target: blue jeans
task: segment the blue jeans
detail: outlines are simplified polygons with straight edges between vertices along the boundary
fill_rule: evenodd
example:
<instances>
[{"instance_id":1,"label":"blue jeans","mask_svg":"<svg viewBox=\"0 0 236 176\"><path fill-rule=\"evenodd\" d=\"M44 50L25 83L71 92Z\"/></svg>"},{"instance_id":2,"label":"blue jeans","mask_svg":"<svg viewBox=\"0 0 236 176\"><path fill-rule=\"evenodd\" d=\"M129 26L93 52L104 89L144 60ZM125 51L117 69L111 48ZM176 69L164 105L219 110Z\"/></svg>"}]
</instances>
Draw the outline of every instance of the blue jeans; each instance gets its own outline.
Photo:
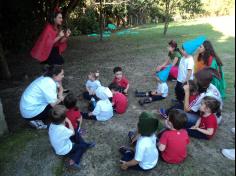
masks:
<instances>
[{"instance_id":1,"label":"blue jeans","mask_svg":"<svg viewBox=\"0 0 236 176\"><path fill-rule=\"evenodd\" d=\"M74 161L77 164L79 164L81 159L83 155L89 147L90 144L86 143L83 139L79 134L77 134L75 143L74 143L72 148L68 155L70 159Z\"/></svg>"},{"instance_id":2,"label":"blue jeans","mask_svg":"<svg viewBox=\"0 0 236 176\"><path fill-rule=\"evenodd\" d=\"M185 127L186 129L190 128L195 125L198 119L199 119L199 115L196 113L187 113L184 111L180 109L178 109L179 111L185 113L187 116L187 123Z\"/></svg>"}]
</instances>

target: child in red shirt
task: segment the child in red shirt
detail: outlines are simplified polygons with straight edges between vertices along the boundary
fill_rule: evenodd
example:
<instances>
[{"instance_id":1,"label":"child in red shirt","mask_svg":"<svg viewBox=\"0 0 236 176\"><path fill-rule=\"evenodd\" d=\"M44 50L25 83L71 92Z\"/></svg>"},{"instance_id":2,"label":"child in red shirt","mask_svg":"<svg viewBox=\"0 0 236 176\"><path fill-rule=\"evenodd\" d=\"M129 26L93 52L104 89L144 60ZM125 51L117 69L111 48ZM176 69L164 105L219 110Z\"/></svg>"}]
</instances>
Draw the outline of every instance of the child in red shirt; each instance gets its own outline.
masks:
<instances>
[{"instance_id":1,"label":"child in red shirt","mask_svg":"<svg viewBox=\"0 0 236 176\"><path fill-rule=\"evenodd\" d=\"M111 84L110 84L109 88L111 91L113 95L112 102L112 104L116 113L120 114L124 114L126 112L128 105L128 100L126 96L119 92L119 88L117 84L113 83Z\"/></svg>"},{"instance_id":2,"label":"child in red shirt","mask_svg":"<svg viewBox=\"0 0 236 176\"><path fill-rule=\"evenodd\" d=\"M171 164L179 164L183 162L186 159L187 155L187 145L190 143L188 134L184 127L187 122L187 119L186 114L181 112L177 110L171 110L169 114L168 121L168 125L171 129L164 131L161 135L161 136L160 140L158 144L158 147L161 152L161 156L164 161Z\"/></svg>"},{"instance_id":3,"label":"child in red shirt","mask_svg":"<svg viewBox=\"0 0 236 176\"><path fill-rule=\"evenodd\" d=\"M79 131L82 124L82 118L81 114L79 110L76 106L77 102L77 100L73 93L69 93L65 98L64 100L64 104L67 109L66 115L67 117L71 122L75 130L75 131Z\"/></svg>"},{"instance_id":4,"label":"child in red shirt","mask_svg":"<svg viewBox=\"0 0 236 176\"><path fill-rule=\"evenodd\" d=\"M112 82L112 83L116 83L119 87L119 92L124 93L122 94L128 95L129 85L130 87L129 82L125 76L123 75L122 68L120 67L115 67L113 71L115 75L115 77Z\"/></svg>"},{"instance_id":5,"label":"child in red shirt","mask_svg":"<svg viewBox=\"0 0 236 176\"><path fill-rule=\"evenodd\" d=\"M203 100L200 108L201 116L197 122L196 125L187 130L189 131L188 132L191 137L194 137L199 139L203 139L210 140L215 134L218 127L217 120L217 119L214 113L217 113L220 109L220 102L214 98L212 97L205 97Z\"/></svg>"}]
</instances>

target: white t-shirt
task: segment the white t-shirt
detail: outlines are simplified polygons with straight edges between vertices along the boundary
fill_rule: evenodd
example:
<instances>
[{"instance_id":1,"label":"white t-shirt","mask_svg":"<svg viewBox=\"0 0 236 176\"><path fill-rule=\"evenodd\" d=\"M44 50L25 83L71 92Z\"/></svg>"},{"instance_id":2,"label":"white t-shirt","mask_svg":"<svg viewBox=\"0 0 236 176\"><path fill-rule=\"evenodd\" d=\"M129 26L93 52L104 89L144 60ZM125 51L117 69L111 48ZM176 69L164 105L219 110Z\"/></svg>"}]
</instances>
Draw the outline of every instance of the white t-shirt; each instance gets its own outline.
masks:
<instances>
[{"instance_id":1,"label":"white t-shirt","mask_svg":"<svg viewBox=\"0 0 236 176\"><path fill-rule=\"evenodd\" d=\"M92 91L95 92L97 88L101 86L101 84L99 80L95 80L95 81L88 80L86 83L86 87Z\"/></svg>"},{"instance_id":2,"label":"white t-shirt","mask_svg":"<svg viewBox=\"0 0 236 176\"><path fill-rule=\"evenodd\" d=\"M168 86L166 82L164 83L158 83L157 88L157 93L161 93L162 95L162 97L166 98L168 95Z\"/></svg>"},{"instance_id":3,"label":"white t-shirt","mask_svg":"<svg viewBox=\"0 0 236 176\"><path fill-rule=\"evenodd\" d=\"M135 154L135 158L134 159L139 162L139 165L142 169L147 170L154 168L157 164L159 155L156 145L156 137L157 136L153 135L149 137L142 137L142 136L138 138L136 146Z\"/></svg>"},{"instance_id":4,"label":"white t-shirt","mask_svg":"<svg viewBox=\"0 0 236 176\"><path fill-rule=\"evenodd\" d=\"M31 83L24 92L21 98L20 103L20 109L21 115L25 118L32 118L38 115L42 112L43 112L47 105L54 103L57 101L57 85L55 81L51 78L49 77L45 77L41 76Z\"/></svg>"},{"instance_id":5,"label":"white t-shirt","mask_svg":"<svg viewBox=\"0 0 236 176\"><path fill-rule=\"evenodd\" d=\"M186 80L188 72L188 70L192 70L192 74L190 78L190 80L193 80L194 78L194 60L192 56L190 56L187 58L182 57L179 65L178 74L177 80L182 83L184 83Z\"/></svg>"},{"instance_id":6,"label":"white t-shirt","mask_svg":"<svg viewBox=\"0 0 236 176\"><path fill-rule=\"evenodd\" d=\"M223 106L223 101L220 93L216 87L212 84L210 84L210 85L206 92L201 94L191 103L189 107L190 107L192 111L197 112L200 110L201 104L202 101L204 97L208 96L212 97L216 99L220 102L221 102L221 110Z\"/></svg>"},{"instance_id":7,"label":"white t-shirt","mask_svg":"<svg viewBox=\"0 0 236 176\"><path fill-rule=\"evenodd\" d=\"M62 124L60 125L51 124L49 128L49 136L50 142L54 149L56 153L56 154L61 155L65 155L69 153L72 149L73 145L70 139L70 138L73 134L73 131L70 129L69 129L63 125Z\"/></svg>"},{"instance_id":8,"label":"white t-shirt","mask_svg":"<svg viewBox=\"0 0 236 176\"><path fill-rule=\"evenodd\" d=\"M94 110L92 113L95 117L96 115L96 119L99 121L106 121L112 118L113 116L113 108L111 102L110 103L109 99L105 100L102 100L98 101Z\"/></svg>"}]
</instances>

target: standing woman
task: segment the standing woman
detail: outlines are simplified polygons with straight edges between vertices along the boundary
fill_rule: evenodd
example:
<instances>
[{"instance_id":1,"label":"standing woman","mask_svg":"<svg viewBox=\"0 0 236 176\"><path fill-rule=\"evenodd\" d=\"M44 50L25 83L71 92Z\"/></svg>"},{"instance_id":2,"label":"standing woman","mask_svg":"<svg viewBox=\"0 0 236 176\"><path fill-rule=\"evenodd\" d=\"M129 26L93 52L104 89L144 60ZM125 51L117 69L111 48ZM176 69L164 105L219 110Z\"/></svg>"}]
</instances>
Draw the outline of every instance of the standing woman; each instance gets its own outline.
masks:
<instances>
[{"instance_id":1,"label":"standing woman","mask_svg":"<svg viewBox=\"0 0 236 176\"><path fill-rule=\"evenodd\" d=\"M216 73L216 75L218 75L221 77L214 76L214 77L211 83L216 86L219 91L220 91L222 98L225 98L225 94L226 84L224 77L223 68L222 70L223 64L221 60L216 53L210 41L206 40L200 47L197 52L194 59L195 59L195 72L197 72L207 67L209 67L213 69Z\"/></svg>"},{"instance_id":2,"label":"standing woman","mask_svg":"<svg viewBox=\"0 0 236 176\"><path fill-rule=\"evenodd\" d=\"M41 62L39 63L44 63L50 65L62 65L64 64L64 60L62 56L62 54L65 50L67 46L67 40L71 33L72 32L68 29L65 31L61 30L61 28L63 21L62 14L61 12L57 7L56 10L52 13L48 23L46 25L43 31L36 42L32 50L31 51L31 56L39 61Z\"/></svg>"},{"instance_id":3,"label":"standing woman","mask_svg":"<svg viewBox=\"0 0 236 176\"><path fill-rule=\"evenodd\" d=\"M25 120L29 121L30 125L38 129L43 129L48 127L43 123L42 119L43 120L44 120L48 118L48 114L51 109L56 105L63 101L64 97L63 96L63 88L60 83L61 83L63 78L64 78L64 71L62 67L63 66L49 66L47 71L45 72L43 76L41 76L35 80L27 87L22 96L20 102L20 111L22 116ZM60 85L59 87L57 86Z\"/></svg>"}]
</instances>

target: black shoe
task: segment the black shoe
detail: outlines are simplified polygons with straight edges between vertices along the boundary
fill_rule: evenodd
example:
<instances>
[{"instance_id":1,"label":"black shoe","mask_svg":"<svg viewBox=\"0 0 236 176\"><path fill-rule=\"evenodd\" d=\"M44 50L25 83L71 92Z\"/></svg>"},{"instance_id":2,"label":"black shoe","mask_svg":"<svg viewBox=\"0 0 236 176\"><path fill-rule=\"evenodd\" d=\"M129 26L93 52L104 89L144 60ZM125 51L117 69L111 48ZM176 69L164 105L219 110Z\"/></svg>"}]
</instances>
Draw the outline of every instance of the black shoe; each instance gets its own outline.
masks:
<instances>
[{"instance_id":1,"label":"black shoe","mask_svg":"<svg viewBox=\"0 0 236 176\"><path fill-rule=\"evenodd\" d=\"M68 89L64 89L63 92L65 94L69 93L71 91Z\"/></svg>"},{"instance_id":2,"label":"black shoe","mask_svg":"<svg viewBox=\"0 0 236 176\"><path fill-rule=\"evenodd\" d=\"M148 104L152 102L148 97L147 99L139 100L139 103L142 107L144 104Z\"/></svg>"},{"instance_id":3,"label":"black shoe","mask_svg":"<svg viewBox=\"0 0 236 176\"><path fill-rule=\"evenodd\" d=\"M147 97L146 94L146 92L138 92L136 89L135 94L135 96L138 97Z\"/></svg>"}]
</instances>

